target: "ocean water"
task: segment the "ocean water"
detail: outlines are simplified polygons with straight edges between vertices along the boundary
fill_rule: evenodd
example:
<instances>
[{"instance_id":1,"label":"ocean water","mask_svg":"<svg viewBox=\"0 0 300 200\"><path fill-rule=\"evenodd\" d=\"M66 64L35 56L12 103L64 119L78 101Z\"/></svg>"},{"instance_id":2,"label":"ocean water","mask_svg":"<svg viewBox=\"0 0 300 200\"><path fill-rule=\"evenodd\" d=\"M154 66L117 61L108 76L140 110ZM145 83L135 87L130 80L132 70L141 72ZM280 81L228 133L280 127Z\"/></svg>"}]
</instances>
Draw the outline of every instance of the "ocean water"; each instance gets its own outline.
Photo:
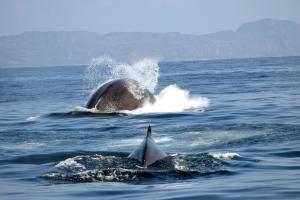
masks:
<instances>
[{"instance_id":1,"label":"ocean water","mask_svg":"<svg viewBox=\"0 0 300 200\"><path fill-rule=\"evenodd\" d=\"M181 62L161 62L151 59L144 59L131 63L119 63L110 58L101 58L93 60L90 66L23 68L0 69L0 199L184 199L300 199L300 57L284 57L280 58L266 58ZM118 78L134 78L154 93L158 99L155 105L147 105L134 111L123 111L116 113L101 113L94 110L86 110L84 106L93 90L106 81ZM166 158L147 168L141 168L139 162L126 157L140 144L146 134L146 129L151 123L154 139L159 147L168 154Z\"/></svg>"}]
</instances>

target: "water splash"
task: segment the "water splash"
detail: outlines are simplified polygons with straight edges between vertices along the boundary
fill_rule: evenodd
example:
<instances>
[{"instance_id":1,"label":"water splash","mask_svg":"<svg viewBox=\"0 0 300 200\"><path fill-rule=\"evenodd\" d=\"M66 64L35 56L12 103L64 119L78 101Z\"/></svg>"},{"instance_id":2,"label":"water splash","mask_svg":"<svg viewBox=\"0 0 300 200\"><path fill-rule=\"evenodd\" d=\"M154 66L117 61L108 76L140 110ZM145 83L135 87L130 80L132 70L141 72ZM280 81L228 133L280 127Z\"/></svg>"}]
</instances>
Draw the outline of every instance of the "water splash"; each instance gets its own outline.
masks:
<instances>
[{"instance_id":1,"label":"water splash","mask_svg":"<svg viewBox=\"0 0 300 200\"><path fill-rule=\"evenodd\" d=\"M230 160L236 157L240 157L241 156L237 153L232 152L228 152L226 153L209 153L209 155L210 155L217 159Z\"/></svg>"},{"instance_id":2,"label":"water splash","mask_svg":"<svg viewBox=\"0 0 300 200\"><path fill-rule=\"evenodd\" d=\"M176 85L169 85L160 92L156 97L156 102L153 104L148 103L141 108L135 110L130 113L136 114L149 113L162 112L160 113L167 112L171 112L194 111L200 111L208 107L209 103L209 99L198 96L190 96L189 91L181 89Z\"/></svg>"},{"instance_id":3,"label":"water splash","mask_svg":"<svg viewBox=\"0 0 300 200\"><path fill-rule=\"evenodd\" d=\"M119 63L108 57L99 57L101 58L96 58L92 60L91 65L87 69L86 77L88 81L88 87L90 91L94 90L99 86L111 80L120 79L132 79L137 81L142 87L146 88L153 93L158 82L159 73L159 69L158 60L147 58L142 59L130 64L126 63Z\"/></svg>"}]
</instances>

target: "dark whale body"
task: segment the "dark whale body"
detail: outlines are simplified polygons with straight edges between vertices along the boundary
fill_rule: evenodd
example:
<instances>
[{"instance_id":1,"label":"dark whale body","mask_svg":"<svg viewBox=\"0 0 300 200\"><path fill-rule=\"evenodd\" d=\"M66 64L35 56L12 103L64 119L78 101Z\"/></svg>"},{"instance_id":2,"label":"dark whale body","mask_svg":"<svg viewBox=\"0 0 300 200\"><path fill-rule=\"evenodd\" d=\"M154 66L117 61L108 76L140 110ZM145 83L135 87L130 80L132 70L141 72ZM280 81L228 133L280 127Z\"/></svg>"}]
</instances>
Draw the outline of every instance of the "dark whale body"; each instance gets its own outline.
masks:
<instances>
[{"instance_id":1,"label":"dark whale body","mask_svg":"<svg viewBox=\"0 0 300 200\"><path fill-rule=\"evenodd\" d=\"M95 108L102 111L112 112L122 110L133 110L143 106L145 102L155 103L155 98L152 93L148 90L140 86L137 81L129 79L118 79L106 83L99 87L93 94L90 98L86 105L86 108Z\"/></svg>"}]
</instances>

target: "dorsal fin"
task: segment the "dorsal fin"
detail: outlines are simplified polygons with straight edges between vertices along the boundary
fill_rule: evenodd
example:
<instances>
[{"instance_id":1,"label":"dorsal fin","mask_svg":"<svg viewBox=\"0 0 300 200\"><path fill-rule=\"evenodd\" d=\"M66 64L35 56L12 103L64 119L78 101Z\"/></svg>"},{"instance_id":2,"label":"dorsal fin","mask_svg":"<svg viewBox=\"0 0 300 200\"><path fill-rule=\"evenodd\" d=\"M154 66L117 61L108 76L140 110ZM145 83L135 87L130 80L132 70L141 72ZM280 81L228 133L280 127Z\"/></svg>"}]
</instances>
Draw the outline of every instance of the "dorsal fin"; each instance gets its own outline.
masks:
<instances>
[{"instance_id":1,"label":"dorsal fin","mask_svg":"<svg viewBox=\"0 0 300 200\"><path fill-rule=\"evenodd\" d=\"M151 137L152 133L151 126L149 124L147 131L147 137Z\"/></svg>"},{"instance_id":2,"label":"dorsal fin","mask_svg":"<svg viewBox=\"0 0 300 200\"><path fill-rule=\"evenodd\" d=\"M155 162L164 158L167 156L164 152L160 150L151 136L152 130L151 132L151 127L149 124L147 131L147 135L137 149L136 149L127 157L132 158L134 158L140 161L140 163L144 166L142 167L147 167Z\"/></svg>"}]
</instances>

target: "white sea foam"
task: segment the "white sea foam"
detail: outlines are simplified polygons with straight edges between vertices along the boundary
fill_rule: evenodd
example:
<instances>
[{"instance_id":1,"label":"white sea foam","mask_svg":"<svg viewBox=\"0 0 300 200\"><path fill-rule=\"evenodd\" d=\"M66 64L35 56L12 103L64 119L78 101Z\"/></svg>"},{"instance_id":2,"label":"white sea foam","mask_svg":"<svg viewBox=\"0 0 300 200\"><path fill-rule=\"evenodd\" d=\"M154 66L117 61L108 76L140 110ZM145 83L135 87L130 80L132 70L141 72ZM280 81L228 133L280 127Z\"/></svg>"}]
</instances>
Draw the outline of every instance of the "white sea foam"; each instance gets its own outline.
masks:
<instances>
[{"instance_id":1,"label":"white sea foam","mask_svg":"<svg viewBox=\"0 0 300 200\"><path fill-rule=\"evenodd\" d=\"M174 161L174 168L181 171L189 171L189 169L187 165L185 160L181 158L176 158Z\"/></svg>"},{"instance_id":2,"label":"white sea foam","mask_svg":"<svg viewBox=\"0 0 300 200\"><path fill-rule=\"evenodd\" d=\"M226 153L210 153L208 154L214 157L214 158L226 160L230 160L234 158L235 157L239 157L241 156L237 153L232 152L228 152Z\"/></svg>"},{"instance_id":3,"label":"white sea foam","mask_svg":"<svg viewBox=\"0 0 300 200\"><path fill-rule=\"evenodd\" d=\"M159 113L170 112L194 111L197 111L205 109L209 104L209 99L198 96L191 96L187 90L184 90L180 88L176 85L169 85L160 92L156 97L156 102L153 104L149 104L151 103L146 104L141 108L135 110L130 113L136 114L149 113L150 113L161 112Z\"/></svg>"},{"instance_id":4,"label":"white sea foam","mask_svg":"<svg viewBox=\"0 0 300 200\"><path fill-rule=\"evenodd\" d=\"M76 106L73 111L77 112L81 112L85 113L83 112L96 113L104 113L100 111L95 108L89 108L91 109L84 107L80 106Z\"/></svg>"},{"instance_id":5,"label":"white sea foam","mask_svg":"<svg viewBox=\"0 0 300 200\"><path fill-rule=\"evenodd\" d=\"M77 156L73 158L69 158L63 161L62 161L55 165L56 168L63 169L74 168L84 170L85 168L86 167L76 161L76 159L80 159L81 158Z\"/></svg>"},{"instance_id":6,"label":"white sea foam","mask_svg":"<svg viewBox=\"0 0 300 200\"><path fill-rule=\"evenodd\" d=\"M38 120L43 116L34 116L26 118L26 121L31 122L33 122Z\"/></svg>"}]
</instances>

